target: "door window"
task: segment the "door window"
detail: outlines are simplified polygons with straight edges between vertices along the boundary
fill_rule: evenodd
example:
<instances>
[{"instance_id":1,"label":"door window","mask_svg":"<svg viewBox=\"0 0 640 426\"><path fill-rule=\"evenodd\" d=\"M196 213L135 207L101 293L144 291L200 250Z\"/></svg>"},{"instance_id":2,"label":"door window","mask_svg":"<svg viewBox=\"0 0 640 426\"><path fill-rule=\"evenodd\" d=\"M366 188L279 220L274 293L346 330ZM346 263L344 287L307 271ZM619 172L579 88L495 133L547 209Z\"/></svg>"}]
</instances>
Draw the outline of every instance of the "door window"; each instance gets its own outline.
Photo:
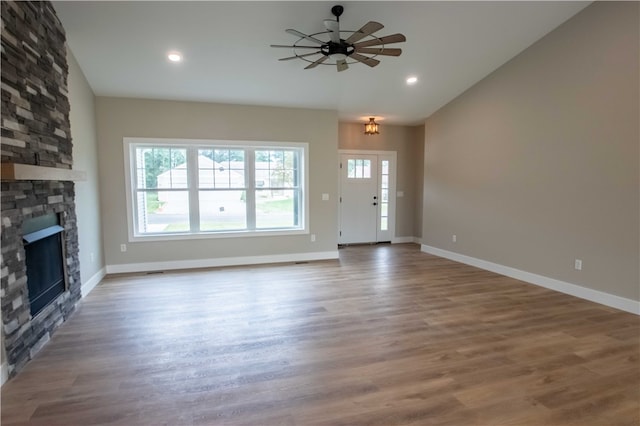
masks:
<instances>
[{"instance_id":1,"label":"door window","mask_svg":"<svg viewBox=\"0 0 640 426\"><path fill-rule=\"evenodd\" d=\"M347 164L347 178L352 179L371 179L371 160L367 159L348 159Z\"/></svg>"}]
</instances>

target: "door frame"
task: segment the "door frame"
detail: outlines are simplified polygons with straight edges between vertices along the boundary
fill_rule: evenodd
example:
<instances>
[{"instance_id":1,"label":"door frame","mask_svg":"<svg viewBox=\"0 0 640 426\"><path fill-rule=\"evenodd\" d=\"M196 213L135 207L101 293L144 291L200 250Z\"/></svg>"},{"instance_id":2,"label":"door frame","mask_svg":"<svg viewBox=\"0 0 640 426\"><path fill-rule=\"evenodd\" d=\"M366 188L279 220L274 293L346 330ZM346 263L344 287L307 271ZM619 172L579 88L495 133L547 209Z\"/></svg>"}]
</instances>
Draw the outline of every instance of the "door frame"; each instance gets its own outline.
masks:
<instances>
[{"instance_id":1,"label":"door frame","mask_svg":"<svg viewBox=\"0 0 640 426\"><path fill-rule=\"evenodd\" d=\"M397 173L397 151L367 150L343 149L339 149L338 154L339 152L337 169L340 176L339 181L339 194L338 231L337 239L340 241L340 231L342 228L341 202L342 192L342 180L340 166L342 159L342 155L378 155L377 176L378 181L377 188L378 199L381 199L380 177L382 169L380 165L381 156L390 161L389 168L389 202L388 213L389 241L393 243L396 236L396 204L397 193L396 189ZM376 224L379 229L380 219L379 208L378 210ZM376 234L379 232L377 228Z\"/></svg>"}]
</instances>

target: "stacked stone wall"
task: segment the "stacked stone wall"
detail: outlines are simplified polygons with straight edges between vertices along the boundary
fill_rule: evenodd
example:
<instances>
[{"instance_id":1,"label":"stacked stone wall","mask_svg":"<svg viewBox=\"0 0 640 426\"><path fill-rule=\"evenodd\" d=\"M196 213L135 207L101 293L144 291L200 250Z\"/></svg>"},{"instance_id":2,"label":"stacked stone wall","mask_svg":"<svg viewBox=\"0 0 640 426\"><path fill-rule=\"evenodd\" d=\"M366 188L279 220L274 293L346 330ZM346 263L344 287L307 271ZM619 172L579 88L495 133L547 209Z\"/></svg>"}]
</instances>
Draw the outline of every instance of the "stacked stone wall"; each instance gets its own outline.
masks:
<instances>
[{"instance_id":1,"label":"stacked stone wall","mask_svg":"<svg viewBox=\"0 0 640 426\"><path fill-rule=\"evenodd\" d=\"M15 375L49 339L53 333L71 314L81 296L77 230L74 197L74 183L69 181L3 181L1 185L1 232L0 301L6 353L10 376ZM50 2L1 1L1 40L2 44L1 83L2 137L0 147L2 162L28 164L68 169L72 168L72 142L70 132L65 32ZM23 221L46 214L56 214L64 230L65 263L67 278L67 290L33 318L30 314L22 225Z\"/></svg>"}]
</instances>

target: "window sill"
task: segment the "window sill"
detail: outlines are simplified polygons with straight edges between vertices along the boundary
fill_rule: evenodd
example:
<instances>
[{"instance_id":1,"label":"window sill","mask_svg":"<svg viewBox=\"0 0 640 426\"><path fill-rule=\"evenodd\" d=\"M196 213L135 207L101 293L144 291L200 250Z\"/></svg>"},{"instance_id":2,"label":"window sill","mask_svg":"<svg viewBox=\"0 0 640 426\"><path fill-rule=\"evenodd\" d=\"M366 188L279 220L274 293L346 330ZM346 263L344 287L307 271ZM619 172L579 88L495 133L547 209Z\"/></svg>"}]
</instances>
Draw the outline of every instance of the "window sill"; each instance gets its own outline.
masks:
<instances>
[{"instance_id":1,"label":"window sill","mask_svg":"<svg viewBox=\"0 0 640 426\"><path fill-rule=\"evenodd\" d=\"M288 236L302 235L309 234L309 229L302 229L284 230L281 229L277 230L243 231L213 232L189 233L161 234L129 235L129 242L133 243L138 242L171 241L205 239L245 238L259 237Z\"/></svg>"}]
</instances>

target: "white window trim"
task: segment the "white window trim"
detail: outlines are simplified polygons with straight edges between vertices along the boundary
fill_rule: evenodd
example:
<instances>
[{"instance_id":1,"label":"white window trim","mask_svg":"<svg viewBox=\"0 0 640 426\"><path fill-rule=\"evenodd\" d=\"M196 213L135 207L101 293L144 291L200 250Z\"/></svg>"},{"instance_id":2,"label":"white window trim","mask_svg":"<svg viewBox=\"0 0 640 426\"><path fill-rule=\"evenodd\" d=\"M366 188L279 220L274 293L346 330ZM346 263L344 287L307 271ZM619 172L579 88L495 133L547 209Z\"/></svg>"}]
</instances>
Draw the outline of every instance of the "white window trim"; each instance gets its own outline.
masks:
<instances>
[{"instance_id":1,"label":"white window trim","mask_svg":"<svg viewBox=\"0 0 640 426\"><path fill-rule=\"evenodd\" d=\"M247 237L282 236L309 234L309 154L308 143L298 142L252 141L228 140L193 139L146 138L126 137L123 140L126 203L128 234L128 242L143 242L177 240L230 238ZM147 144L157 146L177 146L182 145L205 147L209 145L255 149L265 148L274 149L280 148L285 149L296 148L302 151L302 159L301 163L303 168L301 174L302 184L303 210L302 224L299 229L247 230L191 233L177 233L158 235L136 235L135 231L133 202L134 196L134 190L132 183L133 169L135 165L132 161L132 145Z\"/></svg>"}]
</instances>

